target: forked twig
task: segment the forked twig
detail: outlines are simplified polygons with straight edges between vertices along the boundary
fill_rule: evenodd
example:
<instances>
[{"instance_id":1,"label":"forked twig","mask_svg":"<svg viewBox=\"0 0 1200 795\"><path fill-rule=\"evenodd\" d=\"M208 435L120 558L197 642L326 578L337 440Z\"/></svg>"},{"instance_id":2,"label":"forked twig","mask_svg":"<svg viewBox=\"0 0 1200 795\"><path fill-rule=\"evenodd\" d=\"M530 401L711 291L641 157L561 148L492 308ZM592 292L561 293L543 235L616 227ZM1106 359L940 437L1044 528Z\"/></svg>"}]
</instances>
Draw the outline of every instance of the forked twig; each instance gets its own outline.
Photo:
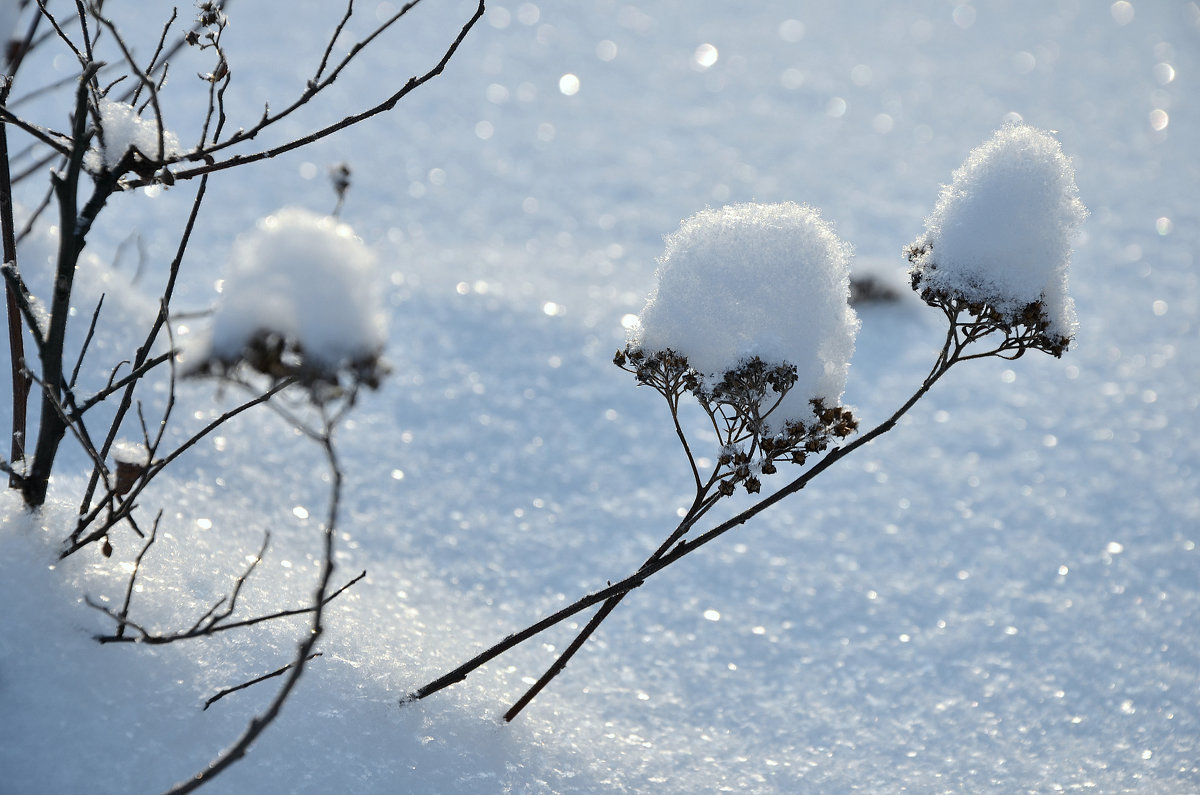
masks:
<instances>
[{"instance_id":1,"label":"forked twig","mask_svg":"<svg viewBox=\"0 0 1200 795\"><path fill-rule=\"evenodd\" d=\"M441 74L469 32L483 15L485 8L485 0L479 0L476 10L463 26L449 47L433 67L421 75L412 77L398 90L378 104L299 138L269 149L246 155L234 155L222 160L177 171L173 175L176 180L186 179L272 158L308 145L375 116L391 110L408 94ZM193 159L211 159L212 153L218 150L253 137L250 133L261 130L264 126L277 120L277 116L267 114L261 122L249 131L237 136L232 136L221 143L206 148L203 152L192 155ZM153 180L140 179L129 182L127 187L140 187L151 184ZM307 96L298 101L299 105L309 100ZM331 82L328 76L321 85Z\"/></svg>"},{"instance_id":2,"label":"forked twig","mask_svg":"<svg viewBox=\"0 0 1200 795\"><path fill-rule=\"evenodd\" d=\"M175 642L209 636L236 629L246 628L268 621L297 616L312 614L316 609L315 604L306 607L282 610L245 619L220 623L208 622L185 631L164 634L152 632L139 623L127 619L121 620L118 613L89 599L84 600L92 608L105 613L116 621L137 632L137 636L105 635L97 635L94 639L102 644L126 642L144 643L148 645L166 645ZM336 590L325 595L322 607L365 578L367 572L363 571ZM212 608L205 616L211 615Z\"/></svg>"}]
</instances>

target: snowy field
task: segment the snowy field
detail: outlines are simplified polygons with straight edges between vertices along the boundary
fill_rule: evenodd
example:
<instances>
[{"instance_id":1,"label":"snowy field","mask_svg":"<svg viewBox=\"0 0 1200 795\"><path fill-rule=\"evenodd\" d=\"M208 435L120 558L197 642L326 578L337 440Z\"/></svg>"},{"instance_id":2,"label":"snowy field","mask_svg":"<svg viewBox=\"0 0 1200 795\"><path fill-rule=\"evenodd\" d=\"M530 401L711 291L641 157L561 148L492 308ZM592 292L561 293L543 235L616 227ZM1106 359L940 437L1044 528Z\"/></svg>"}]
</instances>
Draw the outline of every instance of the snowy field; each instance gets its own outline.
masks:
<instances>
[{"instance_id":1,"label":"snowy field","mask_svg":"<svg viewBox=\"0 0 1200 795\"><path fill-rule=\"evenodd\" d=\"M355 408L337 436L346 478L335 582L369 574L330 606L320 649L278 720L211 792L820 792L1200 792L1200 280L1199 141L1200 9L1195 2L1078 0L860 3L589 0L569 3L494 3L444 73L384 116L306 149L215 177L185 268L177 310L212 307L236 237L283 206L333 210L327 166L345 160L354 174L341 216L373 250L383 271L392 376ZM565 625L423 702L399 707L402 696L510 632L636 568L669 532L691 496L691 476L660 398L611 364L627 316L642 310L666 236L702 208L749 201L810 203L856 251L852 270L873 273L906 293L898 304L865 305L844 398L867 428L889 416L919 385L943 341L943 318L906 291L903 254L966 154L1013 118L1057 134L1091 214L1078 238L1069 282L1081 326L1066 356L974 361L955 368L896 428L813 481L811 486L635 590L566 669L512 725L500 717L572 636ZM214 639L157 647L94 642L111 624L83 599L121 601L137 539L116 536L111 560L93 549L57 565L56 544L71 527L88 460L68 443L44 514L29 518L11 493L0 500L0 793L160 792L205 766L272 697L270 681L200 709L212 694L288 662L305 623L274 622ZM328 477L318 450L268 410L247 413L173 465L141 498L147 512L164 511L159 540L144 562L132 614L155 629L187 626L228 588L269 529L272 545L241 596L245 615L303 603L314 587ZM155 196L116 196L100 218L71 334L81 340L96 294L108 293L97 346L82 377L97 385L140 336L127 319L147 317L194 192L187 183ZM342 9L332 2L250 2L230 5L231 124L252 125L267 98L289 95L306 79ZM457 0L425 0L406 25L339 80L333 101L286 130L296 135L376 101L433 62L474 8ZM181 389L180 441L233 403L236 394L191 381ZM193 68L181 64L168 121L184 140L194 138ZM164 19L109 2L129 37L150 48ZM48 245L33 239L23 254L28 280L44 289L50 274L29 271ZM69 75L72 59L37 64L50 78ZM141 269L126 240L137 229L146 253ZM15 197L28 208L44 182ZM391 4L360 3L366 19Z\"/></svg>"}]
</instances>

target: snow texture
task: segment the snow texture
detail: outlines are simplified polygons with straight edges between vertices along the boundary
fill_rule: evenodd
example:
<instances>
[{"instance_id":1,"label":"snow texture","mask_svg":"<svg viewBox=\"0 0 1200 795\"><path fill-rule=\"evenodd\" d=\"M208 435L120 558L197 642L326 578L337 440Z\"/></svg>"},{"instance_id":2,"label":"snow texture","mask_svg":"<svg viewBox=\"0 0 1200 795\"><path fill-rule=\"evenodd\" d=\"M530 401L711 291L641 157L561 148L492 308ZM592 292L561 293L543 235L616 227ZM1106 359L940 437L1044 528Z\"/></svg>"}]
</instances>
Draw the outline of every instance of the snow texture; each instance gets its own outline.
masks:
<instances>
[{"instance_id":1,"label":"snow texture","mask_svg":"<svg viewBox=\"0 0 1200 795\"><path fill-rule=\"evenodd\" d=\"M90 150L84 164L95 171L102 164L105 169L113 169L132 147L149 160L159 160L177 156L182 152L176 133L164 128L162 132L162 153L160 158L160 145L158 125L154 118L142 118L131 105L103 98L99 103L102 156L94 150Z\"/></svg>"},{"instance_id":2,"label":"snow texture","mask_svg":"<svg viewBox=\"0 0 1200 795\"><path fill-rule=\"evenodd\" d=\"M377 356L385 345L386 321L381 302L374 255L345 223L292 206L260 219L253 231L238 238L232 250L228 272L214 316L208 355L230 363L240 358L249 343L265 334L279 335L299 349L308 365L335 372L344 363ZM204 348L191 352L187 358L205 359Z\"/></svg>"},{"instance_id":3,"label":"snow texture","mask_svg":"<svg viewBox=\"0 0 1200 795\"><path fill-rule=\"evenodd\" d=\"M355 172L341 215L380 257L393 377L361 397L336 436L345 476L335 578L369 576L330 604L319 651L278 718L246 756L201 793L656 793L1083 793L1171 795L1200 792L1200 394L1199 139L1200 14L1190 2L881 3L685 2L495 2L439 76L369 123L266 161L213 174L172 303L182 314L208 307L234 237L280 206L332 207L325 165L346 160ZM970 149L1015 115L1061 139L1092 212L1072 255L1079 342L1063 359L1034 355L956 365L896 427L776 505L631 593L565 671L510 725L499 717L575 634L563 626L424 702L398 707L401 696L579 595L635 570L691 502L690 476L660 399L610 363L650 291L664 236L704 205L803 200L821 208L864 264L903 283L900 247L920 234L938 191ZM206 766L268 703L278 677L201 708L214 693L280 668L308 627L304 616L180 645L96 644L114 625L82 599L120 607L142 541L126 525L114 530L111 559L93 549L60 562L57 546L74 526L92 461L68 436L44 511L30 515L7 489L0 502L0 792L108 795L161 792ZM240 594L234 619L305 605L315 586L328 473L312 443L272 411L254 408L179 456L138 498L143 531L161 508L158 539L142 561L130 616L155 631L187 628L227 594L270 530L271 546ZM196 191L192 180L164 191L113 196L91 230L68 331L72 366L100 293L107 295L76 391L100 391L143 341ZM325 0L230 3L228 128L247 127L303 89L343 11ZM865 428L888 417L928 373L946 333L943 315L909 294L895 304L864 305L845 394ZM422 3L362 57L289 132L305 132L346 116L434 63L462 23L460 3ZM52 39L21 66L14 97L68 77L65 87L11 107L53 130L63 127L78 61ZM163 109L185 141L201 130L212 54L188 48L173 59ZM183 443L243 396L182 379L163 449ZM21 270L38 295L53 292L54 212L19 247ZM145 62L163 30L156 3L106 3ZM139 441L170 395L162 367L118 435ZM34 177L14 187L19 227L49 186ZM139 276L120 244L139 230L147 254ZM192 338L203 322L179 316L174 340ZM122 61L107 34L93 41L100 59ZM702 435L708 418L682 412L686 432ZM87 417L97 442L107 426L98 406ZM577 75L579 90L568 97L558 87L561 75ZM10 124L10 153L32 140ZM10 401L0 398L0 429L11 427Z\"/></svg>"},{"instance_id":4,"label":"snow texture","mask_svg":"<svg viewBox=\"0 0 1200 795\"><path fill-rule=\"evenodd\" d=\"M812 416L810 400L820 397L829 407L840 403L860 321L848 303L851 247L840 240L815 209L791 202L772 204L746 203L698 212L667 237L665 251L659 261L655 288L630 336L630 344L651 353L670 350L686 356L693 369L715 380L754 356L771 365L788 362L797 368L797 380L772 418L778 423L788 420L808 421Z\"/></svg>"},{"instance_id":5,"label":"snow texture","mask_svg":"<svg viewBox=\"0 0 1200 795\"><path fill-rule=\"evenodd\" d=\"M926 252L915 261L913 270L921 275L921 286L978 303L989 304L1007 319L1014 320L1027 305L1042 300L1050 332L1060 337L1072 338L1077 327L1075 304L1066 292L1072 241L1087 215L1076 186L1073 168L1057 140L1048 133L1022 123L1008 123L969 155L963 165L954 171L952 183L942 189L933 213L926 219L926 232L913 246Z\"/></svg>"}]
</instances>

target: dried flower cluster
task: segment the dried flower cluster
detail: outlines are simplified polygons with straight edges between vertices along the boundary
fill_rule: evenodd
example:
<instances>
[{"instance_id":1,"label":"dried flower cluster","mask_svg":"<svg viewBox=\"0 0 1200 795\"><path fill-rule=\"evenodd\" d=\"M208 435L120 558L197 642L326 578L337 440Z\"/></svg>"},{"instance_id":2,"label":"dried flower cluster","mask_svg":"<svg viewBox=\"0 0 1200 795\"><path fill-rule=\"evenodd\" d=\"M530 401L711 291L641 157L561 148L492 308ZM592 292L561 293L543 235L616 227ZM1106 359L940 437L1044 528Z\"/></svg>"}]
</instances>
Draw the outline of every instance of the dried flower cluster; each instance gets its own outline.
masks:
<instances>
[{"instance_id":1,"label":"dried flower cluster","mask_svg":"<svg viewBox=\"0 0 1200 795\"><path fill-rule=\"evenodd\" d=\"M992 304L951 289L932 286L926 277L938 267L932 256L933 243L925 240L906 247L904 253L913 266L909 272L912 288L928 305L941 309L955 326L970 326L969 338L972 342L996 331L1002 332L1007 339L995 353L1015 358L1029 349L1040 350L1059 359L1068 348L1073 337L1056 332L1060 325L1053 322L1043 297L1029 303L1016 310L1002 311ZM973 319L965 324L961 319L964 312Z\"/></svg>"},{"instance_id":2,"label":"dried flower cluster","mask_svg":"<svg viewBox=\"0 0 1200 795\"><path fill-rule=\"evenodd\" d=\"M803 464L809 454L821 452L828 448L831 438L845 438L857 429L858 422L847 408L840 406L827 407L820 398L810 400L814 419L807 423L793 419L772 423L770 417L797 381L796 367L789 363L769 364L757 357L745 360L737 367L724 373L715 383L690 366L686 357L669 350L650 354L632 346L616 353L614 363L635 375L639 384L650 386L664 396L675 415L681 398L690 392L708 417L720 443L720 452L711 482L716 482L721 494L730 495L740 483L748 493L758 493L761 488L760 475L774 474L780 461Z\"/></svg>"},{"instance_id":3,"label":"dried flower cluster","mask_svg":"<svg viewBox=\"0 0 1200 795\"><path fill-rule=\"evenodd\" d=\"M269 378L273 385L291 379L308 390L315 402L322 403L361 386L376 390L389 371L386 361L377 353L363 355L356 358L339 361L332 366L327 362L307 355L302 344L294 338L269 330L260 330L248 339L243 349L235 355L208 358L186 372L190 375L214 375L234 378L243 366Z\"/></svg>"}]
</instances>

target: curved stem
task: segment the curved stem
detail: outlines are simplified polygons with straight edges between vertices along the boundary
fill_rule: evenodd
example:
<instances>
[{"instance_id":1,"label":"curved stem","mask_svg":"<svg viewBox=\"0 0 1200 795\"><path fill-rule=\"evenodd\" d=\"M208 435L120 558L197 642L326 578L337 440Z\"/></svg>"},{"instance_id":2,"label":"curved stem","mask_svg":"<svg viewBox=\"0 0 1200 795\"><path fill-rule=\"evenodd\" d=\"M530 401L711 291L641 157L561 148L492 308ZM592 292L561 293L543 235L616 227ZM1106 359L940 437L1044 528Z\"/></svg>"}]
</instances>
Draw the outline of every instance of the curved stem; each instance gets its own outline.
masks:
<instances>
[{"instance_id":1,"label":"curved stem","mask_svg":"<svg viewBox=\"0 0 1200 795\"><path fill-rule=\"evenodd\" d=\"M545 630L597 604L604 603L563 653L542 676L505 714L505 720L510 721L556 676L563 670L569 660L630 591L641 586L652 576L806 486L812 479L846 456L892 429L898 422L961 357L965 343L958 339L952 317L951 326L935 363L921 385L905 403L884 421L844 446L831 449L820 461L781 489L691 540L680 540L691 528L719 499L719 495L710 497L698 494L691 511L664 543L636 572L622 580L585 596L574 603L511 635L442 676L413 691L402 703L420 700L463 680L473 671Z\"/></svg>"},{"instance_id":2,"label":"curved stem","mask_svg":"<svg viewBox=\"0 0 1200 795\"><path fill-rule=\"evenodd\" d=\"M667 400L676 434L686 454L697 492L702 490L702 482L697 463L680 424L678 413L680 403L678 391L670 392L664 391L664 395L668 395Z\"/></svg>"}]
</instances>

